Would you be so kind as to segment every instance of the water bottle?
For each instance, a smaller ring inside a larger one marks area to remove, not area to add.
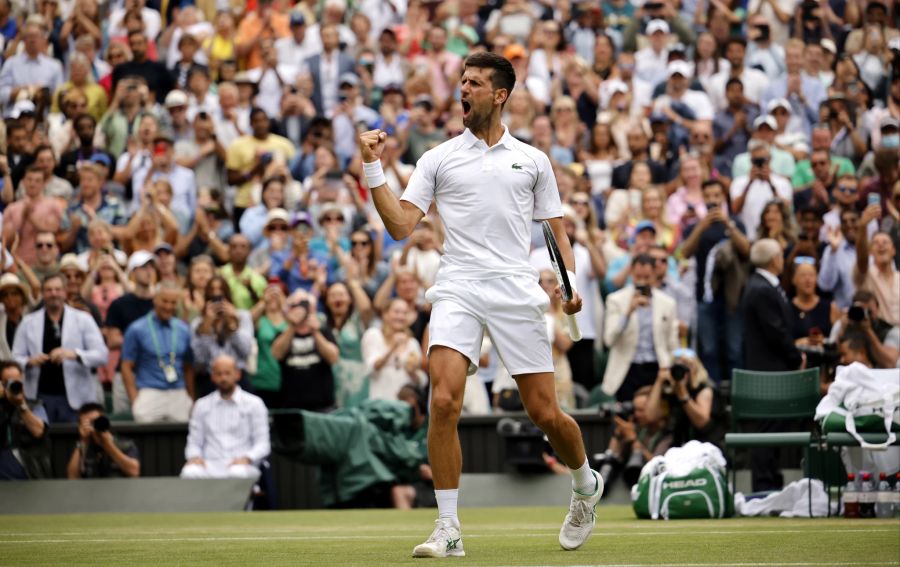
[[[843,493],[844,517],[847,518],[859,518],[859,496],[854,473],[847,474],[848,480]]]
[[[900,473],[898,473],[895,480],[893,496],[893,502],[894,508],[893,513],[895,518],[900,518]]]
[[[888,481],[886,473],[882,472],[879,475],[879,481],[876,494],[875,511],[876,518],[891,518],[893,514],[894,503],[893,502],[894,494]]]
[[[874,483],[870,472],[861,471],[861,479],[859,495],[859,518],[875,518],[875,505],[876,493]]]

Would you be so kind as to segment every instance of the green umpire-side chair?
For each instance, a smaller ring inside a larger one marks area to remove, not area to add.
[[[819,386],[819,368],[812,368],[804,370],[783,372],[762,372],[737,369],[733,370],[731,385],[731,433],[726,434],[725,445],[731,456],[731,482],[734,489],[736,478],[736,469],[733,458],[735,450],[759,447],[802,447],[804,455],[804,464],[808,461],[807,457],[809,448],[815,439],[809,431],[766,433],[738,433],[738,423],[748,421],[763,421],[781,419],[812,419],[821,396]]]

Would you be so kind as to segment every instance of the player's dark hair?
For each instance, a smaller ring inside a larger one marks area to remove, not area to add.
[[[466,57],[464,64],[464,68],[471,67],[492,69],[491,84],[494,89],[507,89],[507,101],[512,91],[516,82],[515,72],[509,60],[497,54],[490,52],[478,52]],[[501,107],[505,105],[505,100]]]

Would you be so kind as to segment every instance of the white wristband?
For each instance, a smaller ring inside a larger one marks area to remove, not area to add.
[[[573,292],[573,293],[577,293],[576,285],[575,280],[576,282],[576,277],[575,273],[570,270],[566,270],[568,277],[570,286]]]
[[[384,174],[381,160],[369,163],[363,163],[363,168],[366,178],[368,186],[371,189],[386,184],[386,178]]]

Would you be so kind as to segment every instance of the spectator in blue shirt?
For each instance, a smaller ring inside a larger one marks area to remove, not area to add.
[[[162,421],[187,422],[193,402],[194,383],[193,358],[190,346],[191,332],[187,324],[174,316],[182,293],[181,286],[171,282],[163,282],[159,286],[154,299],[154,310],[130,325],[125,333],[122,355],[121,371],[136,422],[157,422]]]

